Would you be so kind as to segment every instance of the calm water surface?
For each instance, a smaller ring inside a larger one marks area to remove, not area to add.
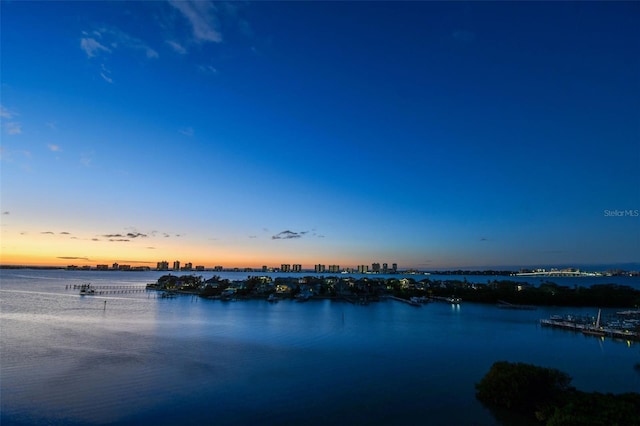
[[[224,302],[187,296],[163,300],[151,292],[82,297],[65,286],[90,282],[94,285],[140,285],[155,281],[162,273],[6,270],[1,272],[0,301],[0,403],[2,424],[252,424],[374,424],[493,425],[499,423],[474,397],[474,386],[497,360],[521,361],[561,369],[574,377],[573,384],[581,390],[607,392],[640,392],[640,375],[632,368],[640,359],[640,345],[538,327],[537,320],[556,313],[596,314],[597,308],[542,308],[535,311],[500,310],[492,306],[464,303],[457,308],[440,302],[417,308],[391,300],[362,306],[322,300],[304,303],[253,301]],[[638,286],[638,281],[625,279],[621,284]]]

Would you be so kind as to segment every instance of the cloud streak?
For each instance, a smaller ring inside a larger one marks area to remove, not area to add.
[[[83,37],[80,42],[80,46],[82,50],[86,53],[88,58],[96,57],[100,52],[105,52],[110,53],[111,49],[103,45],[95,39],[90,37]]]
[[[9,123],[5,123],[5,129],[8,135],[15,135],[23,133],[22,132],[22,127],[20,123],[14,122],[7,122]]]
[[[16,114],[8,109],[1,105],[0,106],[0,118],[7,119],[12,119],[18,114]]]
[[[180,133],[185,136],[193,136],[194,134],[194,129],[190,127],[188,127],[186,128],[180,129],[179,132]]]
[[[113,50],[114,49],[121,47],[132,50],[140,51],[144,52],[147,58],[158,58],[159,54],[142,40],[132,36],[114,27],[103,27],[97,32],[103,36],[110,39],[110,44]]]
[[[147,59],[159,58],[158,52],[149,46],[147,43],[140,39],[132,36],[115,27],[103,27],[90,33],[83,31],[80,40],[80,47],[85,53],[89,59],[99,57],[103,58],[116,53],[116,51],[127,50],[137,52],[143,52]],[[113,79],[110,70],[106,68],[105,63],[100,64],[101,69],[98,73],[102,79],[108,83],[113,84]]]
[[[217,27],[218,26],[217,19],[215,15],[216,7],[212,2],[197,0],[170,0],[169,4],[180,12],[189,23],[192,29],[193,36],[197,42],[213,42],[218,43],[222,41],[222,37],[220,32]]]
[[[113,234],[108,234],[102,235],[102,237],[107,238],[128,238],[132,239],[139,238],[143,238],[147,237],[147,234],[145,234],[137,232],[130,232],[126,234],[119,234],[121,233]]]
[[[295,232],[288,230],[286,230],[272,236],[271,239],[275,240],[284,239],[294,239],[301,238],[305,233],[306,235],[306,231],[300,232]]]
[[[10,135],[16,135],[22,133],[22,128],[21,123],[14,121],[5,121],[2,125],[6,133]],[[14,120],[18,115],[18,114],[1,105],[0,106],[0,117],[4,120]]]
[[[179,43],[175,41],[171,40],[167,40],[166,43],[176,52],[182,55],[184,55],[188,53],[186,48]]]

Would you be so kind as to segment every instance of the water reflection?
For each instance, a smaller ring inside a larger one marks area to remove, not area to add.
[[[502,310],[489,305],[432,303],[417,308],[395,301],[356,305],[325,300],[300,303],[284,300],[274,304],[259,300],[226,302],[183,296],[172,299],[156,298],[154,293],[82,298],[66,290],[56,271],[53,278],[44,273],[10,279],[4,274],[0,292],[2,420],[21,419],[30,424],[50,420],[65,423],[161,424],[190,423],[245,424],[254,422],[407,424],[425,421],[415,407],[428,411],[431,424],[495,424],[494,417],[474,399],[474,386],[496,360],[522,361],[563,370],[573,377],[575,386],[586,391],[623,392],[640,390],[640,374],[630,374],[638,360],[638,344],[594,338],[560,330],[538,327],[537,320],[555,314],[593,315],[594,309],[541,308],[537,311]],[[118,274],[96,275],[95,279],[116,283]],[[132,275],[124,274],[121,282],[133,282]]]

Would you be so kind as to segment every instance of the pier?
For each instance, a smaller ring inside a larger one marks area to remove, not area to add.
[[[392,296],[388,296],[390,299],[405,303],[410,304],[408,305],[419,307],[423,305],[419,302],[414,300],[399,298],[401,297]]]
[[[453,296],[449,297],[431,296],[431,299],[452,304],[460,304],[462,300],[461,298]]]
[[[96,286],[89,284],[71,284],[65,286],[65,289],[70,290],[79,290],[81,295],[102,295],[117,294],[138,293],[146,291],[146,287],[142,286],[112,285],[102,285]]]
[[[528,305],[513,304],[502,300],[498,300],[496,306],[501,309],[527,310],[536,310],[537,308],[536,306]]]

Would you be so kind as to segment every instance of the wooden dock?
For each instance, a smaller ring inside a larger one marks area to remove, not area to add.
[[[89,284],[72,284],[65,287],[68,290],[76,290],[91,289],[91,292],[81,293],[87,295],[102,295],[119,294],[138,293],[147,291],[145,286],[110,285],[102,285],[96,286]]]
[[[536,310],[537,308],[536,306],[528,305],[513,304],[502,300],[498,300],[496,306],[501,309],[525,310]]]
[[[412,306],[419,307],[423,306],[422,305],[421,303],[415,302],[411,300],[405,299],[399,297],[393,296],[387,296],[391,299],[408,304]]]

